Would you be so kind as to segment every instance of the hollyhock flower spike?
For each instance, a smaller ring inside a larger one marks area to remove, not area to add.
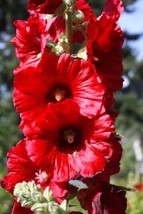
[[[27,5],[29,16],[27,21],[19,20],[15,21],[16,31],[16,37],[10,41],[16,46],[16,55],[20,62],[19,66],[14,71],[14,88],[13,97],[14,105],[21,118],[19,128],[21,128],[25,138],[17,143],[14,147],[9,150],[7,164],[8,172],[1,181],[1,186],[11,193],[14,197],[14,205],[11,214],[82,214],[83,210],[87,211],[90,214],[100,214],[104,213],[115,214],[125,214],[126,205],[125,192],[128,189],[109,184],[111,175],[119,172],[122,149],[120,142],[121,138],[116,134],[115,125],[114,125],[117,114],[114,108],[115,103],[114,92],[120,89],[123,81],[121,77],[123,68],[122,63],[121,49],[123,42],[123,33],[117,23],[123,8],[121,0],[107,0],[103,11],[99,17],[96,17],[93,10],[85,0],[28,0]],[[74,202],[75,196],[81,205],[81,209],[77,209],[77,204]]]

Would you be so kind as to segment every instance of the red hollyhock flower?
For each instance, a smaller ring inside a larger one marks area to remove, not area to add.
[[[87,209],[89,214],[100,214],[104,213],[117,214],[125,214],[126,206],[126,200],[125,196],[126,192],[120,187],[115,186],[108,183],[103,183],[98,183],[93,187],[89,189],[80,189],[78,197],[84,209]]]
[[[123,71],[122,60],[121,49],[123,42],[123,33],[119,27],[116,23],[122,9],[121,1],[117,1],[113,0],[115,1],[107,1],[105,8],[100,17],[96,20],[91,19],[91,20],[88,26],[87,33],[89,37],[87,41],[87,54],[89,58],[95,65],[98,73],[101,77],[103,82],[109,90],[114,91],[118,90],[122,87],[122,83],[123,81],[121,77],[122,71]]]
[[[45,51],[49,52],[49,49],[47,45],[47,40],[49,40],[53,42],[58,42],[59,35],[65,30],[65,26],[63,20],[55,18],[49,19],[51,20],[46,20],[40,19],[36,17],[29,17],[28,21],[18,20],[14,22],[14,23],[16,27],[16,37],[14,37],[11,41],[12,44],[16,46],[16,56],[21,60],[21,64],[20,67],[26,67],[32,66],[36,67],[40,61],[42,56]],[[61,28],[57,27],[61,24]],[[16,68],[15,73],[17,70]],[[62,25],[61,23],[62,20]]]
[[[104,87],[100,81],[97,75],[93,65],[83,60],[78,58],[74,58],[67,54],[63,54],[59,57],[50,54],[46,54],[42,59],[38,67],[36,68],[32,67],[28,67],[19,71],[15,75],[14,83],[15,89],[13,98],[16,109],[20,114],[23,121],[32,121],[39,120],[42,114],[46,114],[50,105],[55,106],[58,102],[62,102],[67,99],[72,99],[79,105],[81,113],[89,117],[96,115],[100,112],[103,104],[104,91]],[[54,105],[51,103],[55,103]]]
[[[29,145],[29,141],[25,139],[26,140],[22,140],[14,147],[9,151],[7,157],[8,157],[7,166],[9,173],[2,179],[1,184],[3,188],[12,193],[14,188],[16,184],[24,181],[27,182],[34,180],[36,184],[38,184],[42,187],[43,191],[48,185],[52,191],[55,197],[59,202],[64,197],[67,192],[66,188],[67,184],[65,183],[54,182],[50,180],[47,169],[42,165],[38,165],[38,163],[33,162],[30,154],[31,152],[29,149]]]
[[[16,47],[16,56],[24,63],[28,63],[28,67],[32,62],[32,66],[35,66],[35,68],[41,59],[41,55],[43,54],[46,44],[46,38],[50,38],[50,36],[47,32],[46,34],[46,26],[48,29],[48,25],[51,24],[45,20],[41,20],[35,17],[31,17],[26,21],[18,20],[14,22],[14,23],[16,27],[16,37],[14,37],[11,41]],[[21,65],[24,66],[25,66],[25,64]]]
[[[33,122],[33,124],[25,124],[24,129],[24,134],[28,136],[32,139],[30,144],[29,142],[29,153],[32,158],[33,162],[35,162],[48,168],[51,179],[55,181],[67,181],[76,177],[77,176],[90,177],[104,170],[107,163],[112,155],[113,145],[112,141],[109,140],[110,134],[114,132],[114,128],[113,123],[111,119],[108,115],[104,114],[100,116],[90,119],[79,114],[79,110],[76,104],[72,100],[68,100],[63,103],[59,103],[54,108],[54,104],[50,106],[46,115],[39,117],[39,121]]]

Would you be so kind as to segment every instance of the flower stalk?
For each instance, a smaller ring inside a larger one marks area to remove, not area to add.
[[[73,33],[72,26],[73,18],[72,20],[73,14],[73,9],[74,1],[72,0],[64,0],[64,1],[66,5],[65,14],[64,13],[66,25],[65,33],[67,40],[67,42],[69,46],[69,52],[72,53],[72,37]]]

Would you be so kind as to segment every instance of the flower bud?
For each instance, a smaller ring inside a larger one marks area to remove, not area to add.
[[[43,198],[42,195],[42,191],[39,185],[36,185],[34,181],[30,181],[32,182],[24,182],[16,184],[14,190],[14,196],[18,197],[17,198],[17,201],[20,202],[23,207],[30,206],[31,206],[36,202],[41,202]]]
[[[82,11],[80,10],[76,10],[75,12],[74,10],[73,16],[74,17],[72,17],[74,22],[77,24],[81,24],[84,20],[84,15]]]
[[[66,200],[62,200],[64,201],[60,204],[60,208],[64,210],[65,212],[67,209],[67,201]]]
[[[71,0],[63,0],[65,4],[65,5],[70,6],[72,5],[73,1]]]
[[[18,183],[15,185],[14,192],[13,191],[14,196],[16,196],[17,197],[19,202],[21,202],[30,197],[29,187],[28,186],[26,182],[21,182],[23,183]]]
[[[15,186],[14,191],[14,195],[18,197],[20,194],[21,196],[21,192],[24,192],[22,191],[27,189],[27,186],[25,186],[25,182],[21,182],[23,183],[17,183]],[[23,187],[24,187],[24,188],[23,189]]]
[[[31,200],[34,202],[40,202],[42,199],[42,193],[39,191],[33,191],[31,194]]]
[[[30,181],[32,182],[28,182],[27,184],[29,188],[30,192],[41,191],[41,190],[40,186],[35,184],[35,181]]]
[[[59,208],[59,204],[54,201],[52,201],[48,203],[48,211],[53,214],[58,214],[59,212],[58,213]]]
[[[21,201],[21,206],[23,207],[32,206],[33,205],[33,201],[32,203],[31,199],[26,199],[28,200]],[[20,201],[19,200],[19,202],[20,202]]]
[[[44,191],[43,193],[43,197],[49,202],[50,202],[54,199],[53,196],[52,192],[48,186]]]
[[[48,204],[46,203],[35,203],[31,208],[32,211],[37,213],[41,212],[40,213],[44,212],[42,213],[47,213],[48,211]]]
[[[26,199],[30,197],[30,192],[28,191],[24,191],[20,193],[22,194],[20,196],[24,199]]]

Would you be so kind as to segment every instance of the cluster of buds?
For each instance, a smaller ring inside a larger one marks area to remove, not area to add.
[[[46,213],[53,214],[68,214],[67,205],[66,200],[65,200],[59,205],[54,198],[52,192],[49,187],[45,187],[47,188],[43,191],[40,186],[41,185],[36,185],[34,181],[28,182],[23,181],[22,183],[17,183],[15,186],[13,195],[17,197],[17,201],[20,202],[22,207],[31,207],[31,209],[32,211],[37,213],[38,214],[42,214]]]

